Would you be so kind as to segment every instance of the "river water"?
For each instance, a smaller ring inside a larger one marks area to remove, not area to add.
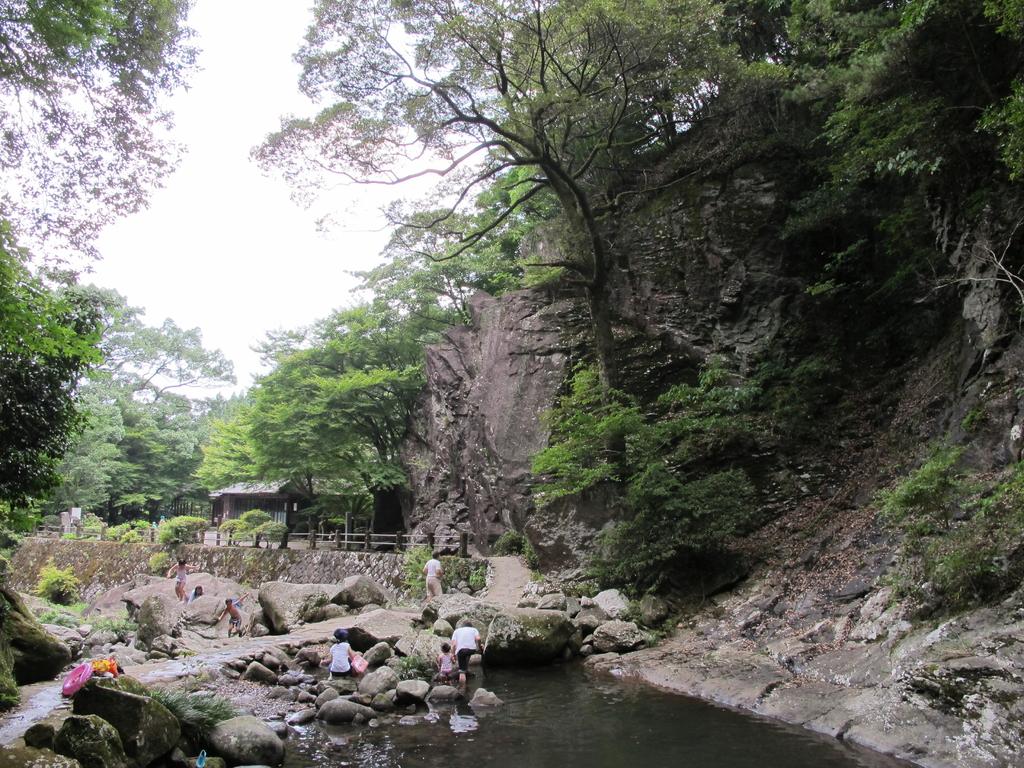
[[[661,692],[643,685],[586,672],[578,664],[528,670],[489,672],[470,681],[470,693],[477,684],[495,692],[506,704],[492,711],[476,713],[466,704],[437,709],[426,721],[420,711],[414,724],[381,727],[351,726],[323,729],[311,724],[289,740],[287,768],[354,766],[361,768],[661,768],[891,768],[906,765],[776,721],[753,717],[684,697]]]

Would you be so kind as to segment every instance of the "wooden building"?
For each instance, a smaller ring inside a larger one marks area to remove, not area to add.
[[[295,526],[297,513],[308,506],[308,501],[301,495],[291,490],[291,483],[240,483],[209,493],[212,502],[211,515],[211,522],[214,527],[227,520],[239,518],[244,512],[257,509],[267,512],[275,522],[285,523],[291,528]]]

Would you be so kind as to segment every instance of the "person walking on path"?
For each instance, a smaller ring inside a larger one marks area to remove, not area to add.
[[[441,578],[444,572],[441,562],[439,561],[437,552],[433,552],[431,558],[425,564],[422,571],[426,577],[426,583],[427,599],[440,596],[443,592]]]
[[[482,646],[480,634],[468,618],[461,618],[458,623],[458,627],[454,632],[451,639],[451,644],[455,652],[459,671],[458,680],[458,686],[460,690],[465,690],[469,661],[474,653],[482,653]]]

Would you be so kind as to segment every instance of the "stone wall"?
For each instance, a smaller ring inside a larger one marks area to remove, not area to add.
[[[351,552],[323,549],[307,550],[258,549],[250,547],[209,547],[194,545],[180,549],[191,565],[214,575],[255,586],[268,581],[286,581],[296,583],[332,583],[362,572],[389,589],[400,590],[403,578],[402,556],[388,553]],[[26,538],[13,555],[9,584],[20,592],[33,592],[41,571],[51,558],[58,568],[71,568],[82,583],[84,599],[88,600],[107,590],[130,581],[136,576],[150,573],[149,561],[151,556],[166,549],[160,545],[91,541],[71,541]]]

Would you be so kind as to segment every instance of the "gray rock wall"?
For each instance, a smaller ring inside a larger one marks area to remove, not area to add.
[[[309,550],[260,549],[248,547],[208,547],[196,545],[181,548],[185,557],[201,571],[254,586],[269,581],[286,581],[294,583],[336,583],[351,575],[365,574],[387,588],[397,590],[402,588],[403,578],[402,556],[388,553],[348,552],[327,549]],[[158,545],[89,541],[70,541],[25,538],[13,555],[9,584],[19,592],[33,592],[41,569],[52,558],[58,568],[71,567],[79,578],[86,601],[112,588],[131,581],[135,576],[150,573],[149,560],[154,553],[167,550]]]

